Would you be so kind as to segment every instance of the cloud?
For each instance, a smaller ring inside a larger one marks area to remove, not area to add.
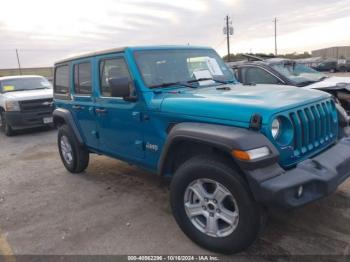
[[[224,36],[222,30],[224,23],[224,15],[229,14],[232,18],[235,29],[235,35],[231,38],[232,50],[236,52],[273,52],[274,48],[273,29],[272,19],[278,17],[278,41],[280,52],[286,52],[303,51],[330,45],[348,44],[350,39],[348,35],[350,18],[350,0],[308,0],[267,0],[263,1],[253,0],[176,0],[101,0],[97,1],[69,0],[30,0],[4,0],[0,12],[0,32],[2,39],[0,43],[0,68],[16,67],[15,48],[19,49],[23,67],[52,65],[54,61],[70,54],[128,45],[179,44],[204,45],[215,47],[222,56],[226,51]]]

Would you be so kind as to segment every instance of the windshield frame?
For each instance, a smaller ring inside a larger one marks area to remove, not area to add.
[[[184,47],[179,47],[175,48],[170,48],[148,49],[137,49],[133,50],[132,55],[134,61],[139,75],[143,85],[147,90],[168,89],[191,88],[182,83],[188,83],[186,82],[192,79],[177,81],[179,84],[175,83],[166,87],[162,87],[161,84],[169,84],[167,83],[161,83],[155,86],[151,85],[148,85],[141,70],[139,62],[137,55],[140,53],[150,53],[160,51],[185,51],[183,52],[190,51],[208,51],[214,53],[217,58],[222,60],[222,65],[226,67],[227,71],[231,73],[232,79],[228,80],[228,84],[237,84],[238,82],[234,74],[228,65],[224,62],[219,54],[215,50],[211,48],[197,47],[196,48],[192,47],[188,48]],[[214,78],[213,79],[212,83],[207,85],[194,85],[190,87],[192,88],[196,88],[216,86],[222,84]],[[192,85],[189,82],[188,85]],[[170,85],[170,80],[169,83]]]
[[[4,79],[0,80],[0,93],[4,94],[7,93],[15,92],[28,91],[37,90],[52,89],[52,85],[48,79],[44,77],[40,76],[32,76],[28,77],[24,77],[12,78]],[[4,90],[4,86],[12,86],[11,83],[11,81],[25,81],[29,79],[38,79],[38,81],[44,81],[48,83],[50,85],[40,87],[38,88],[18,89],[8,90]]]

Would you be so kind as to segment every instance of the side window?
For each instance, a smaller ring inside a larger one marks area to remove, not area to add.
[[[91,70],[91,65],[88,61],[87,63],[83,63],[74,65],[74,86],[75,94],[82,95],[91,95],[92,91]]]
[[[61,94],[65,95],[69,94],[69,69],[68,65],[62,65],[64,66],[60,66],[56,67],[55,74],[54,83],[55,81],[54,88],[54,93],[57,94]]]
[[[260,68],[249,67],[247,68],[242,69],[242,74],[244,81],[245,84],[251,84],[255,83],[256,84],[279,84],[280,82],[277,78],[266,71]]]
[[[100,61],[100,81],[101,95],[105,97],[111,97],[111,92],[110,87],[108,81],[109,78],[127,78],[131,80],[130,74],[128,70],[127,64],[123,58],[117,58],[115,59],[105,59]]]

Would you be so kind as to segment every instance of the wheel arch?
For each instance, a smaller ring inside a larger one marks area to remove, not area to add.
[[[231,154],[232,150],[248,150],[263,146],[267,146],[271,149],[272,153],[271,161],[276,161],[278,157],[278,153],[275,148],[265,136],[258,132],[242,128],[225,126],[212,124],[198,123],[181,123],[172,127],[169,134],[158,163],[158,172],[160,176],[171,176],[182,163],[192,157],[199,154],[207,154],[214,155],[223,159],[231,165],[233,165],[241,171],[245,168],[247,163],[244,163],[233,158]]]
[[[70,111],[66,109],[60,108],[58,108],[54,110],[53,115],[53,121],[56,127],[57,126],[58,127],[65,124],[70,127],[78,141],[78,142],[80,145],[84,145],[84,141],[81,134],[79,130],[75,124],[73,117]]]

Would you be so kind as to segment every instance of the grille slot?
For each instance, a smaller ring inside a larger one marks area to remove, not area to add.
[[[44,111],[48,111],[52,110],[53,103],[53,99],[39,99],[35,100],[21,101],[18,103],[20,104],[20,108],[22,112],[33,112]]]
[[[320,147],[333,140],[336,136],[337,131],[337,127],[333,121],[332,111],[334,110],[332,106],[333,102],[329,101],[324,101],[311,106],[303,108],[289,114],[290,119],[293,125],[294,131],[294,139],[293,143],[294,149],[294,154],[297,156],[306,154],[307,152]]]

